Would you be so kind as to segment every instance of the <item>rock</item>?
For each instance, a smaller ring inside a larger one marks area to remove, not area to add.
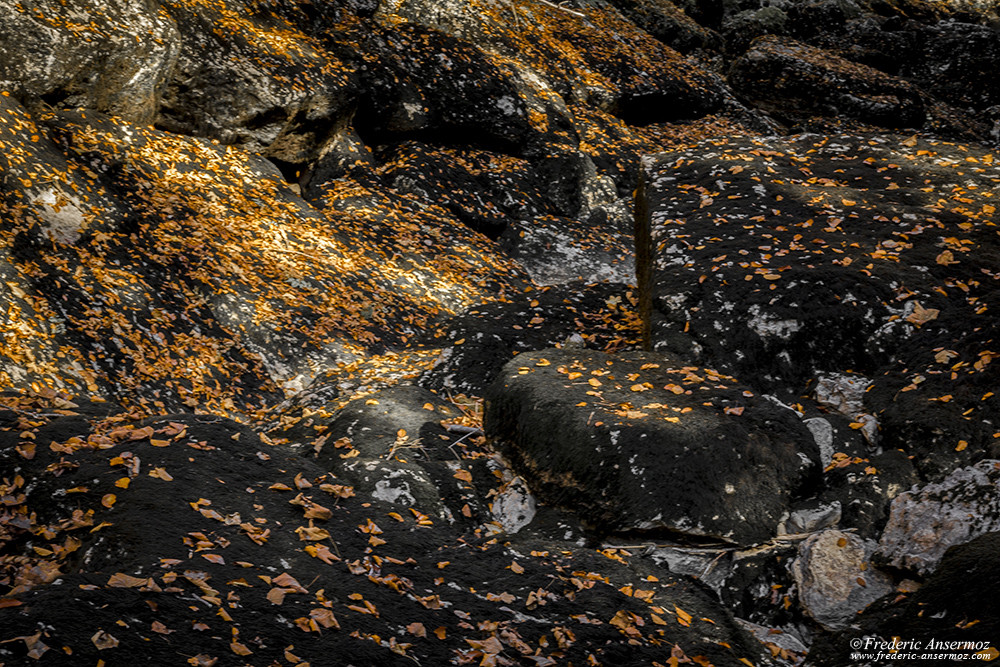
[[[788,518],[779,528],[779,533],[794,534],[812,533],[838,525],[842,516],[842,504],[837,500],[827,503],[814,500],[801,503],[791,512]]]
[[[641,313],[647,313],[652,347],[694,355],[787,400],[800,395],[815,374],[850,371],[875,380],[865,397],[866,412],[880,419],[882,448],[921,448],[918,439],[901,437],[900,421],[914,421],[910,433],[949,423],[985,448],[992,430],[985,384],[997,367],[976,359],[992,358],[990,326],[982,317],[995,292],[992,279],[980,280],[998,246],[989,225],[974,210],[994,210],[987,196],[1000,180],[992,154],[970,145],[956,150],[947,144],[910,139],[901,144],[881,139],[804,135],[788,139],[706,143],[698,147],[663,155],[648,164],[638,200],[637,265]],[[930,188],[944,199],[963,178],[976,187],[965,190],[977,209],[928,202],[918,188]],[[963,351],[967,366],[953,378],[943,371],[941,348]],[[934,162],[934,171],[917,173],[907,168],[925,156]],[[945,284],[965,283],[970,291],[955,299]],[[961,402],[927,401],[961,391]],[[967,239],[958,255],[944,239]],[[973,408],[970,419],[957,418],[958,411]],[[928,449],[954,451],[942,442]]]
[[[661,120],[696,117],[722,108],[729,94],[719,79],[636,27],[605,2],[596,2],[580,11],[543,4],[517,8],[486,0],[471,3],[397,0],[382,3],[376,17],[386,24],[402,18],[477,44],[500,63],[517,63],[521,94],[530,107],[551,117],[555,109],[543,102],[550,89],[567,100],[588,99],[626,119],[643,123]]]
[[[914,488],[898,495],[893,501],[888,523],[879,542],[877,557],[887,565],[924,575],[932,573],[949,547],[968,542],[983,534],[1000,530],[1000,496],[997,491],[1000,478],[1000,460],[983,460],[974,466],[957,470],[940,482]]]
[[[526,145],[536,133],[528,118],[528,107],[514,80],[494,64],[484,51],[463,38],[417,24],[400,25],[384,34],[378,60],[373,66],[386,70],[375,75],[385,79],[369,85],[370,92],[362,101],[358,123],[362,136],[375,136],[388,139],[394,135],[403,136],[417,132],[448,133],[450,142],[465,143],[480,147],[501,147],[509,150]]]
[[[678,532],[748,545],[771,538],[789,501],[817,473],[818,453],[810,434],[793,413],[751,393],[733,379],[659,355],[633,353],[612,357],[598,352],[553,349],[517,355],[486,393],[485,431],[544,502],[575,509],[600,533],[644,532],[652,535]]]
[[[991,27],[951,21],[946,21],[922,28],[918,33],[920,44],[918,52],[904,64],[901,75],[937,97],[955,106],[980,110],[1000,103],[1000,86],[993,75],[990,64],[1000,58],[1000,34]]]
[[[674,3],[667,0],[619,0],[614,3],[629,20],[648,33],[681,53],[687,53],[698,49],[717,50],[721,47],[721,39],[718,34],[696,22]]]
[[[787,539],[757,547],[733,552],[728,565],[725,583],[717,589],[721,601],[730,608],[738,618],[760,625],[776,628],[794,635],[809,644],[812,631],[800,605],[796,604],[796,586],[790,571],[790,565],[797,555],[797,540]]]
[[[733,63],[728,81],[740,95],[773,115],[814,115],[846,117],[889,128],[917,128],[925,122],[926,114],[919,90],[911,84],[868,67],[847,61],[821,50],[787,38],[764,36],[755,41],[749,50]]]
[[[824,470],[824,488],[814,501],[822,506],[836,505],[839,509],[839,528],[857,531],[859,536],[867,540],[877,540],[881,534],[889,517],[891,503],[899,494],[920,481],[913,464],[905,453],[899,450],[890,450],[883,453],[848,456],[841,454]]]
[[[430,321],[504,292],[499,284],[472,278],[499,259],[517,284],[525,278],[513,262],[494,254],[494,245],[436,209],[402,197],[370,193],[342,182],[327,193],[319,210],[296,196],[270,162],[241,150],[124,123],[92,111],[61,112],[40,126],[9,97],[2,102],[19,121],[19,129],[2,140],[9,172],[2,207],[13,222],[4,241],[20,244],[39,266],[34,278],[9,277],[21,293],[31,296],[25,327],[59,328],[81,352],[56,355],[59,345],[50,335],[24,338],[38,362],[53,354],[49,376],[81,392],[126,395],[183,409],[211,400],[228,414],[276,394],[280,385],[303,386],[321,367],[354,357],[366,347],[391,343],[381,322],[410,320],[396,333],[412,336]],[[12,177],[36,157],[44,158],[48,177],[61,184],[15,189]],[[109,261],[137,280],[130,308],[112,309],[123,283],[102,268]],[[30,385],[16,359],[29,360],[19,353],[5,362],[10,376]],[[368,259],[362,248],[377,248],[385,257]],[[97,324],[102,321],[118,333],[109,335]],[[334,301],[347,308],[333,316]],[[80,193],[93,191],[85,207]],[[56,196],[59,210],[45,202]],[[445,243],[450,251],[441,253],[436,244]]]
[[[6,550],[0,562],[1,661],[22,665],[42,654],[54,665],[72,665],[122,655],[140,655],[153,665],[176,662],[176,649],[208,662],[232,653],[248,659],[322,660],[324,655],[348,655],[358,665],[447,664],[459,651],[476,661],[503,650],[514,656],[585,662],[588,654],[610,665],[626,656],[650,663],[662,656],[661,640],[698,660],[734,667],[743,659],[763,663],[763,652],[704,589],[692,581],[604,555],[566,543],[534,544],[523,550],[462,534],[425,508],[416,512],[352,488],[291,448],[260,441],[249,428],[209,415],[168,415],[141,421],[115,407],[76,404],[51,392],[47,397],[2,397],[8,419],[0,432],[0,457],[4,470],[18,470],[15,480],[6,474],[0,488],[0,548],[20,539],[40,547],[35,560],[10,559]],[[27,432],[58,447],[38,447],[29,458],[16,450]],[[365,637],[373,632],[390,637],[409,627],[390,648]],[[691,616],[688,624],[655,625],[648,614],[662,614],[661,619]],[[215,614],[224,599],[227,619]],[[388,461],[375,464],[392,476]],[[445,640],[424,638],[437,630]],[[47,628],[36,636],[39,621]]]
[[[0,87],[33,105],[39,101],[57,108],[89,107],[140,124],[149,124],[156,115],[165,83],[172,75],[181,47],[181,35],[174,21],[159,9],[158,3],[147,0],[80,1],[72,5],[46,0],[27,5],[6,0],[0,6]]]
[[[744,10],[730,17],[725,21],[722,32],[725,40],[726,51],[734,57],[745,53],[750,46],[754,39],[766,35],[787,35],[789,31],[789,17],[785,10],[779,6],[773,5],[765,5]]]
[[[634,282],[634,258],[631,233],[622,229],[623,225],[609,221],[606,211],[599,211],[585,221],[551,216],[540,217],[511,224],[500,240],[510,256],[522,265],[537,285],[556,285],[580,282],[584,283],[607,282],[627,284]]]
[[[442,437],[446,443],[450,441],[442,422],[455,419],[460,415],[454,407],[426,389],[410,385],[401,385],[359,397],[345,405],[319,434],[324,439],[325,445],[320,453],[320,461],[332,467],[343,452],[333,447],[334,443],[346,439],[363,457],[378,458],[393,458],[394,454],[405,455],[407,459],[450,458],[455,456],[442,449]]]
[[[792,634],[784,632],[777,628],[765,627],[737,618],[737,622],[749,632],[768,649],[778,664],[793,666],[801,663],[808,652],[808,647]]]
[[[400,461],[369,458],[352,458],[337,466],[339,475],[354,489],[354,493],[367,500],[375,500],[428,514],[435,518],[447,520],[451,515],[442,503],[438,489],[421,465]]]
[[[194,5],[178,0],[168,0],[162,3],[184,37],[177,65],[165,89],[156,123],[167,131],[216,139],[224,144],[237,144],[290,164],[301,165],[317,157],[328,135],[352,113],[358,86],[355,65],[328,51],[322,41],[300,30],[290,18],[273,12],[257,12],[241,0],[231,0],[215,5]],[[319,24],[329,23],[316,17]]]
[[[537,513],[537,503],[523,479],[519,477],[513,477],[495,497],[491,506],[491,511],[494,518],[508,534],[515,534],[531,523]]]
[[[849,655],[868,637],[889,642],[895,637],[919,644],[918,651],[936,656],[949,653],[964,656],[971,660],[984,660],[991,657],[1000,624],[996,611],[995,597],[1000,593],[1000,581],[997,555],[1000,551],[1000,533],[992,532],[981,536],[968,543],[947,549],[937,568],[923,585],[900,585],[900,595],[884,598],[857,617],[851,627],[835,634],[818,637],[810,652],[809,663],[824,667],[842,665],[845,655]]]
[[[864,411],[864,393],[871,383],[870,379],[855,375],[834,373],[821,375],[818,379],[815,389],[817,402],[821,405],[836,411],[847,418],[853,418]]]
[[[447,322],[419,342],[429,348],[441,350],[436,362],[419,380],[420,384],[434,391],[481,396],[506,363],[517,354],[572,342],[574,346],[601,349],[614,349],[637,344],[639,337],[633,292],[627,285],[613,284],[586,285],[575,283],[529,290],[504,302],[488,303],[472,308]]]
[[[832,529],[813,535],[800,544],[798,557],[792,562],[791,569],[798,588],[799,601],[808,615],[828,631],[842,629],[849,625],[855,615],[876,600],[892,590],[891,579],[871,566],[870,557],[875,548],[874,542],[866,542],[853,534]]]
[[[495,239],[515,220],[534,218],[541,215],[555,213],[557,207],[547,194],[537,171],[530,162],[507,155],[472,149],[438,148],[415,142],[408,142],[379,150],[379,173],[398,191],[415,195],[428,202],[444,207],[468,226]]]

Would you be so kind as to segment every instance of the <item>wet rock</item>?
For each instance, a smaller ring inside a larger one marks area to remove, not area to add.
[[[875,548],[874,542],[867,542],[853,534],[834,530],[829,530],[811,536],[799,545],[798,557],[790,566],[798,588],[799,602],[811,618],[828,630],[842,629],[851,623],[855,615],[876,600],[892,590],[891,579],[872,567],[870,557]]]
[[[925,122],[926,116],[920,92],[910,84],[873,69],[841,59],[834,55],[790,39],[766,36],[755,41],[749,51],[734,62],[728,79],[736,91],[771,114],[842,116],[890,128],[919,127]]]
[[[6,1],[0,4],[0,79],[3,89],[34,104],[41,102],[59,108],[88,107],[141,124],[151,123],[156,114],[165,83],[172,75],[181,47],[181,34],[173,20],[159,9],[158,3],[141,0],[84,1],[70,5],[45,0],[28,4]]]
[[[597,352],[554,349],[517,355],[486,393],[485,431],[545,502],[576,509],[599,532],[677,532],[747,544],[772,537],[789,500],[818,470],[818,452],[808,431],[791,412],[753,395],[731,378],[660,355],[632,353],[613,357]]]
[[[877,557],[887,565],[924,575],[933,571],[949,547],[968,542],[981,535],[1000,529],[1000,496],[997,491],[1000,474],[1000,461],[984,460],[974,466],[957,470],[940,482],[914,488],[898,495],[893,501],[889,520],[879,542]]]

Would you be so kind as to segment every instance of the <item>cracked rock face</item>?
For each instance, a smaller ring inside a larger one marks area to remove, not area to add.
[[[846,627],[855,615],[876,600],[892,590],[890,578],[872,567],[870,558],[875,546],[873,542],[863,540],[856,535],[835,530],[829,530],[812,535],[800,545],[798,558],[792,563],[791,569],[799,591],[799,600],[807,614],[828,630],[837,630]]]
[[[172,74],[181,48],[181,35],[173,19],[152,0],[85,0],[69,3],[44,0],[24,4],[5,0],[0,5],[0,87],[7,91],[58,106],[94,108],[139,123],[150,123],[156,115],[166,82]]]
[[[954,545],[962,544],[986,533],[1000,531],[1000,460],[983,460],[974,466],[957,470],[938,483],[930,484],[899,494],[892,503],[890,517],[880,540],[877,555],[879,559],[889,565],[925,575],[933,571],[947,550]]]

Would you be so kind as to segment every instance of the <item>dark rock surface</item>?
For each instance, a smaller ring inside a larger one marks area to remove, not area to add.
[[[0,0],[0,664],[264,665],[755,665],[847,664],[858,636],[996,641],[994,469],[1000,454],[997,322],[1000,268],[996,3],[979,0],[572,0],[78,0]]]
[[[810,433],[792,414],[714,370],[687,366],[670,357],[648,354],[624,354],[614,357],[596,352],[551,349],[519,355],[507,366],[486,393],[485,430],[547,503],[577,509],[598,532],[680,533],[744,544],[764,541],[773,536],[790,499],[819,474],[819,454]]]

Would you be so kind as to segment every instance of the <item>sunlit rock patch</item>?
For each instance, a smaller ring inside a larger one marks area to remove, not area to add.
[[[176,406],[211,401],[227,410],[259,402],[280,385],[373,346],[404,341],[436,318],[503,293],[506,286],[523,284],[518,267],[490,251],[491,242],[468,229],[429,214],[401,221],[407,210],[363,199],[363,205],[317,210],[296,196],[270,164],[242,150],[129,125],[92,112],[64,112],[36,125],[9,97],[5,101],[11,134],[5,141],[8,162],[24,173],[24,181],[50,183],[35,190],[22,183],[5,198],[7,244],[12,283],[30,300],[34,316],[22,304],[7,312],[11,328],[28,327],[72,344],[66,352],[25,351],[42,337],[9,337],[7,386],[26,385],[23,363],[51,354],[50,372],[32,374],[34,381]],[[81,203],[64,196],[51,205],[53,181]],[[32,168],[39,149],[58,156]],[[343,203],[351,187],[337,191]]]

